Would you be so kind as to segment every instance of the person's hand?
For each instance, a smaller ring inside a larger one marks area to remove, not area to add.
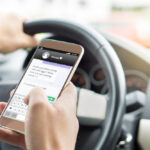
[[[23,134],[20,134],[16,132],[12,131],[8,129],[2,128],[0,126],[0,141],[2,141],[12,145],[20,147],[24,149],[26,149],[25,138]],[[4,102],[3,102],[0,102],[0,115],[6,106],[8,104]],[[13,90],[10,95],[11,97],[13,93]]]
[[[76,115],[76,99],[77,99],[75,87],[70,83],[64,90],[59,98],[56,102],[55,104],[51,104],[48,100],[45,94],[42,89],[38,88],[33,89],[30,93],[25,100],[25,103],[29,105],[28,114],[27,112],[25,127],[25,136],[17,133],[8,129],[0,128],[0,140],[13,145],[18,146],[24,149],[31,150],[51,149],[56,150],[54,149],[69,150],[74,149],[79,126],[78,121]],[[0,113],[2,112],[6,105],[6,103],[2,102],[0,102]]]
[[[16,49],[23,48],[28,48],[37,46],[39,43],[39,41],[33,36],[28,35],[23,32],[23,24],[26,20],[26,19],[15,14],[4,14],[0,13],[0,46],[0,53],[7,53],[15,51]]]
[[[76,104],[77,100],[76,89],[73,85],[72,83],[69,83],[62,93],[58,100],[53,104],[52,104],[48,101],[47,97],[42,89],[38,88],[33,89],[30,93],[25,100],[25,103],[28,104],[29,108],[27,113],[25,127],[25,135],[26,145],[28,150],[43,150],[41,149],[50,150],[73,150],[75,147],[76,140],[79,126],[77,117],[76,116]]]

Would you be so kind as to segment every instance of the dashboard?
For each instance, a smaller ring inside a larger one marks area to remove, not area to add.
[[[138,90],[143,92],[146,93],[147,88],[150,75],[150,51],[148,51],[144,48],[127,40],[119,40],[122,38],[113,36],[109,35],[111,34],[102,33],[103,35],[110,43],[115,50],[118,55],[123,67],[125,75],[127,88],[127,93],[133,92]],[[73,82],[76,86],[84,88],[90,88],[93,90],[102,94],[106,94],[109,90],[107,84],[106,77],[102,67],[100,66],[95,62],[92,63],[86,67],[88,61],[90,64],[89,60],[83,60],[79,66],[79,67],[72,79]]]
[[[86,70],[85,68],[78,68],[74,75],[72,79],[72,82],[78,87],[90,89],[95,90],[93,91],[98,92],[102,94],[106,94],[108,91],[108,87],[107,87],[105,74],[103,70],[100,66],[96,65],[96,66],[90,68],[90,70]]]
[[[98,92],[100,92],[102,94],[106,94],[108,91],[108,87],[107,87],[105,74],[103,70],[100,66],[95,66],[91,68],[90,67],[90,71],[88,71],[83,68],[78,68],[75,74],[72,79],[72,81],[77,87],[86,88],[88,89],[91,88],[95,91]],[[138,90],[143,92],[146,93],[146,91],[148,83],[148,76],[142,72],[135,70],[125,70],[126,83],[127,87],[127,93],[129,93]],[[99,88],[99,91],[98,90]]]
[[[125,73],[126,77],[127,93],[129,93],[133,91],[138,90],[144,92],[145,94],[147,89],[148,83],[148,77],[145,73],[135,70],[126,70]]]
[[[125,74],[127,89],[127,93],[138,90],[143,92],[145,93],[147,92],[148,82],[150,78],[150,50],[142,46],[123,38],[118,36],[112,35],[106,33],[102,33],[103,35],[109,42],[112,46],[116,52],[122,64]]]

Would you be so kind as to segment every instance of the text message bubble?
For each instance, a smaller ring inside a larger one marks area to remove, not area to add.
[[[35,80],[38,81],[42,80],[43,81],[51,82],[55,82],[56,77],[58,72],[58,68],[51,65],[46,65],[41,63],[37,65],[38,64],[35,64],[31,65],[27,73],[27,78],[28,78],[32,79],[31,78],[35,81]]]

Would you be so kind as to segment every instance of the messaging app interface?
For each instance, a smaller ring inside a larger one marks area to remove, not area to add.
[[[77,60],[78,54],[65,52],[52,49],[48,49],[43,47],[39,47],[26,72],[18,87],[7,108],[4,113],[4,116],[13,119],[24,122],[26,114],[28,107],[24,102],[24,98],[28,95],[32,88],[38,87],[43,88],[47,96],[47,99],[53,104],[58,97],[68,77],[76,60]]]

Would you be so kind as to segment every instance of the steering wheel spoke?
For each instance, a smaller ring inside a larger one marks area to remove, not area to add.
[[[77,112],[77,116],[81,125],[92,126],[100,126],[100,125],[104,120],[106,115],[107,103],[107,97],[105,95],[99,94],[95,92],[88,89],[79,88],[78,91],[78,103]]]

